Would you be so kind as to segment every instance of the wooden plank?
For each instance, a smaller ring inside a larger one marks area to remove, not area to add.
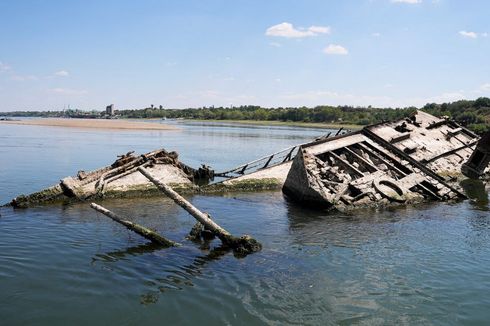
[[[383,158],[377,153],[374,150],[370,149],[362,143],[358,143],[360,144],[355,144],[361,148],[370,155],[374,156],[375,157],[381,162],[386,165],[389,169],[392,169],[403,176],[407,174],[408,173],[404,172],[397,167],[392,163],[389,162]]]
[[[447,183],[444,178],[440,176],[436,173],[428,168],[423,164],[413,158],[405,153],[401,150],[391,144],[387,141],[380,137],[375,133],[368,129],[364,129],[363,132],[364,132],[375,141],[379,143],[382,146],[396,154],[398,156],[409,162],[412,166],[416,167],[429,176],[436,180],[448,188],[460,197],[460,198],[467,199],[467,196],[458,190]]]
[[[130,230],[146,238],[154,243],[162,245],[168,247],[175,246],[179,246],[179,244],[173,241],[169,240],[165,238],[153,231],[147,228],[137,224],[128,220],[123,219],[111,211],[101,206],[91,202],[90,207],[99,212],[110,218],[114,221],[124,226]]]
[[[343,159],[339,156],[333,152],[329,152],[326,154],[331,155],[335,158],[335,159],[339,161],[348,168],[357,174],[362,177],[364,176],[364,173],[359,170],[355,167],[350,164],[350,163]]]
[[[348,147],[345,147],[344,149],[349,152],[349,153],[357,158],[367,166],[371,168],[373,171],[371,172],[378,171],[378,168],[376,167],[361,156],[356,153]]]

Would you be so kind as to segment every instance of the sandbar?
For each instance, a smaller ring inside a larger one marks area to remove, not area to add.
[[[181,130],[178,128],[171,125],[147,122],[140,122],[127,120],[111,119],[89,119],[67,118],[42,118],[40,119],[18,120],[4,121],[0,121],[0,124],[10,124],[25,125],[46,126],[63,127],[76,128],[87,128],[129,130]]]

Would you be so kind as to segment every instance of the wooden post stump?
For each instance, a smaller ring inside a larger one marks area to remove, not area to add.
[[[203,225],[199,222],[196,222],[194,226],[192,228],[187,237],[188,240],[195,241],[200,241],[201,239],[201,234],[204,229]]]

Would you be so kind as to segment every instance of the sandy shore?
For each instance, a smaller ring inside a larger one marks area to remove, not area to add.
[[[93,119],[74,119],[52,118],[47,118],[45,119],[40,119],[9,121],[0,121],[0,124],[34,125],[39,126],[52,126],[59,127],[82,128],[114,129],[139,130],[179,130],[179,128],[170,125],[145,122],[139,122],[124,120]]]

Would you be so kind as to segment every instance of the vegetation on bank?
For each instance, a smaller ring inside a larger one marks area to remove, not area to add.
[[[122,118],[153,118],[213,120],[252,121],[319,123],[334,125],[366,125],[388,120],[399,119],[407,116],[418,108],[413,107],[401,108],[385,108],[338,106],[318,106],[313,108],[301,107],[290,107],[268,108],[257,106],[244,106],[228,108],[222,107],[209,107],[182,109],[165,109],[161,106],[157,107],[152,106],[144,109],[136,109],[118,110],[117,115]],[[482,97],[475,100],[462,100],[450,103],[437,104],[433,103],[427,104],[420,109],[437,116],[447,116],[476,132],[480,133],[490,129],[490,98]],[[66,111],[24,111],[10,112],[3,115],[11,116],[58,117],[82,117],[96,118],[104,116],[104,112],[93,111],[89,112],[74,110]]]

